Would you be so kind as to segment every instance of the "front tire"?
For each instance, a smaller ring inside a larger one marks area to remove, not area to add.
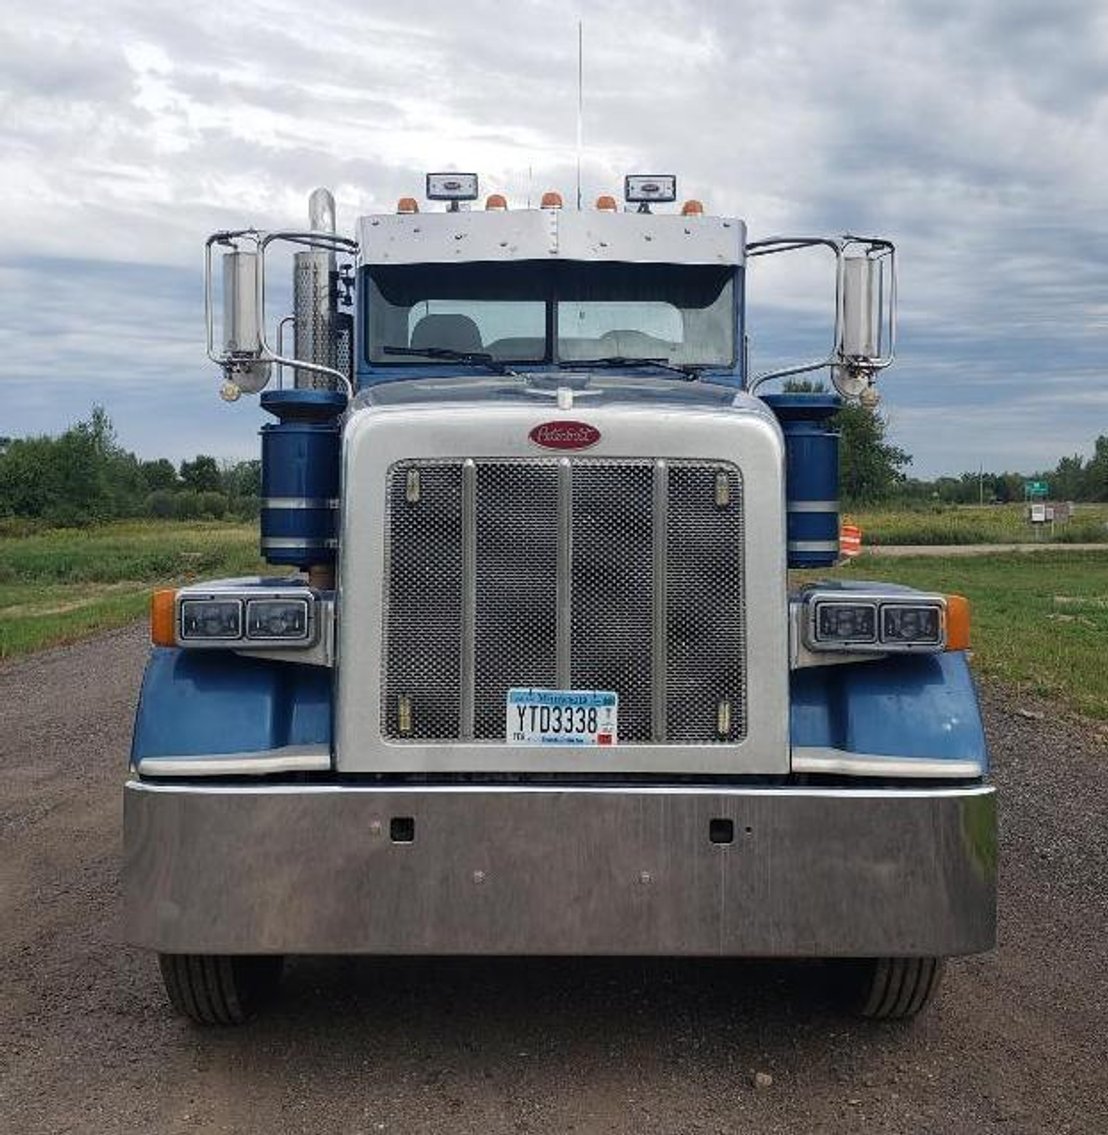
[[[238,1025],[249,1019],[271,1000],[279,985],[283,966],[283,957],[275,956],[159,954],[159,962],[167,995],[176,1012],[201,1025]]]
[[[847,991],[851,1009],[863,1017],[876,1020],[906,1020],[915,1016],[933,1001],[940,986],[946,959],[934,957],[861,959],[847,963]]]

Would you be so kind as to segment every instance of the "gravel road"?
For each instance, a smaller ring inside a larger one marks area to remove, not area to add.
[[[938,557],[1019,554],[1031,554],[1050,551],[1067,551],[1078,552],[1095,551],[1102,552],[1108,549],[1108,544],[1082,543],[1067,544],[1042,542],[1043,543],[1011,544],[934,545],[863,545],[863,555],[890,557]]]
[[[1108,1113],[1108,736],[994,689],[985,698],[1003,815],[1000,944],[994,955],[951,963],[938,1006],[911,1026],[864,1025],[835,1013],[815,965],[558,961],[301,960],[290,967],[283,999],[271,1015],[239,1031],[202,1031],[169,1015],[153,958],[118,944],[118,852],[122,769],[144,648],[142,630],[133,628],[0,666],[0,1130],[15,1132],[255,1131],[262,1132],[794,1132],[1107,1132]],[[773,1077],[769,1086],[754,1086],[758,1071]]]

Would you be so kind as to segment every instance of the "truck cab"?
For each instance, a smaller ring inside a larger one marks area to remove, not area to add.
[[[893,245],[873,237],[748,239],[742,220],[708,216],[697,201],[677,209],[675,178],[627,177],[623,211],[607,195],[582,211],[547,193],[538,209],[513,209],[496,193],[478,210],[476,175],[428,174],[429,212],[407,197],[394,213],[361,218],[354,239],[337,236],[330,194],[313,193],[307,231],[213,233],[208,246],[208,352],[224,373],[224,397],[260,392],[264,411],[261,552],[280,573],[158,592],[125,792],[125,910],[128,941],[157,952],[173,1006],[204,1024],[242,1021],[274,990],[283,957],[304,954],[682,955],[822,958],[867,1016],[910,1017],[934,997],[945,957],[991,949],[995,936],[995,802],[967,654],[969,610],[963,598],[856,581],[790,582],[790,569],[831,567],[839,558],[838,439],[830,421],[843,397],[871,399],[876,375],[892,361],[895,285]],[[757,376],[747,367],[746,271],[753,258],[821,248],[831,267],[835,338],[826,357]],[[274,323],[266,308],[266,255],[277,242],[294,247],[293,315]],[[824,367],[836,391],[760,393],[768,382]],[[222,250],[222,327],[216,331],[213,252]]]

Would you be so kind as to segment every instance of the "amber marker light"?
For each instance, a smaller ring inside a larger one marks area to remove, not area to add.
[[[971,621],[969,600],[961,595],[952,594],[946,596],[946,641],[945,650],[950,651],[959,651],[968,649],[970,645],[970,631]]]
[[[177,645],[176,622],[176,599],[177,593],[175,589],[160,589],[152,592],[150,614],[150,633],[151,641],[154,645],[171,647]]]
[[[418,201],[413,197],[402,197],[398,200],[396,210],[398,214],[417,214],[419,211]]]
[[[495,192],[487,197],[485,207],[486,211],[506,211],[508,208],[507,198],[503,195]]]
[[[546,209],[561,209],[563,206],[563,199],[561,194],[556,191],[547,191],[543,193],[541,200],[541,208]]]
[[[704,206],[699,200],[693,199],[689,199],[682,204],[681,215],[686,216],[703,215],[704,211]]]
[[[596,198],[595,207],[598,211],[613,212],[617,212],[617,204],[614,196],[610,195],[601,195]]]

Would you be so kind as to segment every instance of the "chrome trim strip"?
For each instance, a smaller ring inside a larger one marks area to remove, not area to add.
[[[840,511],[840,502],[836,499],[832,500],[787,500],[787,511],[793,513],[835,513]]]
[[[517,795],[545,795],[553,797],[589,797],[593,796],[648,797],[658,796],[751,799],[786,797],[790,799],[924,799],[961,798],[994,795],[996,790],[991,784],[931,788],[869,787],[864,788],[807,786],[769,787],[765,786],[737,787],[724,783],[679,785],[537,785],[523,782],[508,784],[491,783],[417,784],[376,783],[370,784],[349,783],[237,785],[231,787],[215,784],[164,785],[129,779],[126,789],[152,793],[189,794],[280,795],[319,796],[335,795],[344,796],[372,795],[401,796],[415,793],[422,796]]]
[[[338,542],[337,538],[315,539],[307,539],[283,537],[263,537],[260,545],[262,549],[304,550],[327,549],[334,549],[338,547]]]
[[[329,745],[286,746],[267,750],[199,756],[159,756],[142,758],[137,764],[137,772],[143,776],[179,777],[186,776],[217,776],[262,775],[298,771],[329,771],[331,767],[331,751]]]
[[[653,484],[653,563],[652,664],[652,716],[651,738],[653,742],[665,742],[667,735],[668,671],[667,615],[668,546],[668,493],[669,478],[667,461],[660,459],[655,462]]]
[[[267,497],[260,500],[260,508],[267,509],[299,510],[318,509],[338,509],[341,501],[337,498],[291,497]]]
[[[838,540],[827,541],[807,540],[787,541],[787,550],[801,552],[819,552],[838,551],[840,547]]]
[[[476,565],[476,510],[477,468],[474,459],[468,458],[462,462],[461,506],[462,510],[462,593],[461,601],[460,658],[459,738],[464,741],[470,741],[474,738],[475,719],[477,570]]]
[[[562,456],[559,460],[558,499],[557,589],[557,625],[556,678],[559,689],[569,689],[572,682],[572,672],[571,668],[573,632],[572,621],[572,584],[573,472],[571,459]]]
[[[985,761],[970,759],[919,758],[874,754],[860,754],[829,747],[795,746],[792,750],[792,772],[797,773],[819,773],[851,776],[917,778],[935,777],[952,779],[959,778],[979,778],[985,774]]]

